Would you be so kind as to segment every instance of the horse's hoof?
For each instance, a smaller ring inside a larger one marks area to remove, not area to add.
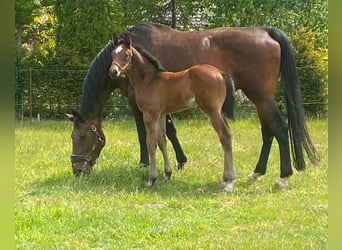
[[[169,172],[165,172],[165,180],[170,180],[171,179],[172,171],[167,171]]]
[[[146,184],[146,188],[151,188],[154,184],[156,180],[156,178],[148,180],[148,182]]]
[[[286,179],[288,178],[280,178],[275,182],[274,186],[277,188],[283,189],[284,188],[288,186]]]
[[[248,179],[252,181],[257,181],[260,179],[258,178],[262,176],[262,174],[253,172],[248,175]]]
[[[223,182],[224,190],[224,191],[228,193],[232,193],[234,188],[234,185],[236,181],[234,178],[234,180],[230,180],[226,182]]]
[[[177,167],[179,171],[180,170],[183,170],[184,168],[185,162],[183,163],[178,163]]]

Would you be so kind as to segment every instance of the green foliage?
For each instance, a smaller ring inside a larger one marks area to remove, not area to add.
[[[275,26],[285,31],[294,45],[302,89],[305,103],[317,103],[318,108],[313,105],[304,105],[308,115],[325,115],[327,99],[327,58],[328,44],[327,40],[328,28],[327,20],[328,10],[328,0],[307,0],[303,1],[289,0],[232,0],[228,2],[224,0],[209,1],[211,0],[188,1],[170,0],[169,1],[149,0],[138,1],[132,0],[83,0],[70,1],[66,0],[32,0],[28,1],[16,0],[16,17],[18,58],[17,63],[24,67],[42,67],[63,68],[78,67],[87,68],[96,55],[110,39],[113,32],[120,33],[128,27],[146,21],[174,25],[179,29],[184,30],[200,29],[223,26]],[[108,101],[108,112],[104,116],[111,116],[109,108],[121,102],[121,96],[115,92]],[[79,92],[78,88],[83,79],[77,79],[77,83],[69,87],[74,88],[71,92]],[[283,103],[278,91],[279,106]],[[49,85],[44,87],[49,90]],[[192,116],[192,111],[187,113]],[[46,106],[50,101],[46,100]]]
[[[110,39],[113,30],[110,18],[109,2],[98,0],[81,0],[77,1],[57,0],[55,4],[55,12],[57,20],[56,31],[56,50],[58,53],[56,60],[59,65],[70,65],[69,61],[75,66],[88,66],[94,57]]]
[[[60,69],[57,67],[47,70],[43,68],[37,68],[22,67],[16,69],[16,113],[18,118],[22,116],[28,117],[30,109],[30,81],[32,84],[32,108],[34,118],[39,113],[43,119],[59,119],[62,117],[62,113],[78,107],[81,99],[82,84],[86,73],[86,69],[79,68],[75,67],[66,69]]]
[[[16,27],[20,27],[22,26],[29,25],[33,20],[33,12],[38,9],[39,9],[40,3],[39,5],[40,1],[38,0],[15,0],[15,21]]]
[[[325,105],[311,105],[306,106],[306,104],[312,103],[325,104],[328,100],[328,50],[324,48],[316,48],[315,45],[314,38],[317,37],[315,32],[306,28],[299,28],[292,38],[296,55],[297,55],[296,60],[297,66],[299,70],[299,78],[305,109],[310,116],[316,115],[318,116],[325,115],[327,111]]]
[[[78,109],[81,100],[83,79],[84,80],[88,67],[76,67],[70,65],[66,67],[51,66],[47,69],[43,67],[39,67],[17,66],[15,74],[16,76],[16,90],[15,94],[16,112],[17,118],[28,117],[30,110],[30,96],[29,91],[31,80],[32,86],[32,110],[34,118],[39,113],[44,120],[49,119],[64,119],[63,112],[70,112],[71,109]],[[106,101],[103,113],[103,118],[112,119],[123,118],[128,116],[132,116],[132,112],[126,98],[121,95],[119,91],[114,91]]]
[[[309,165],[305,173],[296,172],[288,181],[289,187],[281,191],[272,186],[279,175],[279,154],[276,141],[273,143],[266,175],[255,183],[248,182],[246,177],[253,169],[258,157],[261,143],[259,123],[257,119],[239,120],[230,124],[233,132],[233,156],[238,178],[234,193],[225,195],[220,184],[222,172],[223,155],[216,135],[207,120],[203,119],[176,121],[178,134],[189,160],[182,171],[175,170],[169,183],[162,178],[162,155],[157,153],[159,177],[154,186],[149,191],[143,187],[149,173],[146,168],[138,167],[139,155],[137,138],[133,121],[105,122],[103,126],[107,142],[91,175],[78,178],[72,176],[70,160],[71,146],[70,134],[72,129],[72,122],[43,122],[39,124],[27,125],[16,124],[15,131],[15,241],[18,249],[196,249],[328,249],[328,129],[326,121],[310,121],[308,125],[313,140],[321,156],[321,164],[318,168]],[[170,158],[175,164],[175,157],[169,145]]]
[[[327,108],[326,104],[328,101],[328,50],[324,48],[315,48],[315,42],[316,32],[313,31],[304,27],[299,27],[290,39],[291,40],[296,57],[296,61],[298,72],[299,80],[305,111],[308,116],[313,116],[324,117],[327,113]],[[283,87],[279,84],[277,92],[277,100],[279,105],[284,112],[284,102]]]
[[[47,65],[49,61],[54,57],[55,41],[54,33],[55,23],[55,19],[52,6],[43,6],[39,4],[29,13],[25,13],[30,17],[29,21],[30,21],[29,25],[17,23],[17,37],[18,41],[17,48],[17,63],[23,65],[38,66]],[[19,20],[19,14],[17,15]]]

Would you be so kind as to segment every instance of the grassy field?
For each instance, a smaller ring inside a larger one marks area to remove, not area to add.
[[[313,140],[321,156],[321,165],[316,167],[309,164],[305,173],[295,172],[288,182],[289,186],[282,190],[272,187],[279,175],[279,159],[277,143],[273,143],[266,175],[259,182],[251,183],[247,180],[247,176],[254,168],[259,155],[261,140],[258,121],[254,119],[242,120],[230,123],[233,133],[233,147],[234,161],[238,178],[234,192],[230,194],[223,193],[220,183],[223,167],[223,154],[216,136],[206,119],[176,120],[178,134],[188,158],[188,162],[183,171],[176,170],[175,158],[169,142],[170,157],[174,165],[174,172],[170,182],[163,180],[162,157],[159,151],[157,155],[160,176],[151,190],[147,190],[143,187],[147,179],[147,169],[138,166],[139,150],[133,121],[106,122],[103,126],[107,141],[93,172],[87,177],[76,178],[72,176],[69,158],[71,151],[71,141],[70,136],[72,124],[68,122],[42,122],[38,124],[28,125],[17,124],[15,130],[15,159],[16,167],[15,190],[15,237],[17,249],[328,249],[328,128],[327,121],[309,121],[308,126]]]

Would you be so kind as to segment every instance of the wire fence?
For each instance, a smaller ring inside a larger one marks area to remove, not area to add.
[[[88,68],[38,68],[22,67],[17,65],[15,71],[15,111],[17,120],[27,119],[32,120],[50,119],[54,120],[65,119],[63,113],[68,112],[72,109],[77,109],[80,103],[82,94],[82,84],[87,72]],[[121,95],[119,91],[113,91],[105,104],[103,115],[104,119],[118,119],[132,117],[132,111],[128,103],[127,98]],[[317,89],[310,89],[310,92],[314,93],[312,97],[305,96],[303,105],[309,115],[321,118],[325,118],[328,110],[328,102],[327,98],[316,98]],[[235,113],[237,118],[257,115],[254,105],[246,98],[242,92],[238,91],[236,94],[236,104]],[[184,118],[202,113],[196,109],[174,114],[180,118]],[[277,104],[283,112],[286,112],[282,101],[280,100]],[[327,94],[327,85],[323,90]]]

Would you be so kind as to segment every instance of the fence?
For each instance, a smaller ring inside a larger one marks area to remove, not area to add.
[[[82,84],[87,72],[88,68],[33,68],[16,66],[15,79],[15,111],[17,119],[29,118],[31,121],[33,118],[42,119],[64,119],[63,112],[67,112],[73,109],[77,109],[81,101],[82,89]],[[325,117],[327,112],[327,98],[323,98],[327,93],[327,86],[323,86],[323,93],[317,97],[317,93],[322,91],[322,86],[318,85],[320,89],[318,91],[315,86],[310,88],[309,94],[304,93],[304,107],[310,116],[314,116]],[[129,106],[126,98],[120,95],[119,91],[114,91],[108,99],[105,105],[103,114],[104,118],[113,119],[132,116],[131,108]],[[249,102],[242,93],[237,92],[236,97],[236,112],[237,117],[245,117],[256,113],[254,105]],[[200,111],[185,111],[176,115],[180,118],[199,114]],[[279,97],[278,104],[281,110],[285,112],[283,101]]]

